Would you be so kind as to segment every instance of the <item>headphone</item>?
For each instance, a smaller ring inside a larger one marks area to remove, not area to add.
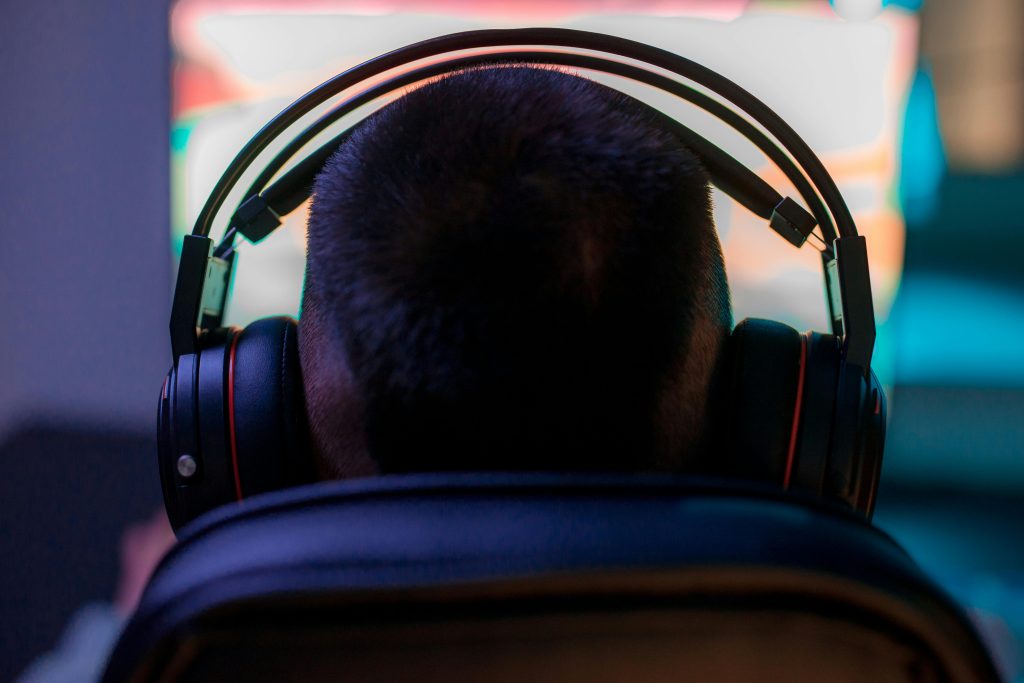
[[[720,387],[725,403],[722,428],[714,444],[718,473],[802,492],[846,506],[869,518],[873,511],[884,446],[886,405],[884,393],[870,366],[875,330],[865,242],[833,180],[805,142],[775,113],[747,91],[708,68],[673,53],[627,39],[569,29],[537,28],[468,31],[419,42],[367,61],[328,80],[288,106],[243,147],[216,184],[183,245],[170,318],[173,365],[163,382],[158,409],[158,456],[164,501],[175,530],[208,510],[256,494],[314,481],[294,320],[286,317],[265,318],[240,329],[222,327],[239,234],[254,244],[270,234],[286,216],[309,198],[316,173],[353,130],[352,126],[281,172],[316,135],[354,110],[408,85],[473,66],[516,62],[575,67],[631,79],[679,97],[721,119],[757,146],[790,180],[808,208],[779,193],[736,159],[671,117],[661,114],[659,119],[701,159],[714,185],[767,221],[773,230],[799,249],[812,237],[820,246],[832,333],[800,332],[775,321],[746,319],[729,336]],[[250,186],[218,245],[208,237],[213,221],[228,195],[260,154],[303,116],[344,91],[362,88],[312,123],[273,157]],[[676,79],[687,78],[722,97],[729,105]],[[402,70],[383,81],[378,77],[396,69]],[[595,51],[631,61],[596,56]]]

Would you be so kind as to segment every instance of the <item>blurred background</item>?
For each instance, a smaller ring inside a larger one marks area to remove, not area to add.
[[[0,680],[9,680],[58,639],[67,621],[83,603],[110,600],[116,591],[121,534],[160,505],[153,429],[157,390],[170,361],[166,323],[180,243],[220,174],[246,140],[295,97],[349,65],[422,38],[473,28],[554,25],[617,34],[678,52],[723,73],[775,108],[816,150],[836,179],[869,245],[879,333],[875,368],[890,392],[889,436],[876,522],[900,540],[927,570],[1005,639],[1013,677],[1024,680],[1014,654],[1024,641],[1024,313],[1024,270],[1016,263],[1024,238],[1015,209],[1024,190],[1024,6],[1016,0],[695,0],[301,0],[180,0],[175,3],[41,1],[5,4],[0,47],[3,146],[0,155],[0,325],[0,460],[5,474],[0,485]],[[811,248],[795,251],[742,208],[716,193],[715,217],[725,248],[737,317],[771,317],[804,329],[828,329],[817,255]],[[298,313],[304,258],[304,211],[257,248],[241,248],[228,322],[241,324],[270,313]],[[782,189],[786,182],[774,167],[722,123],[634,84],[604,79],[683,119]]]

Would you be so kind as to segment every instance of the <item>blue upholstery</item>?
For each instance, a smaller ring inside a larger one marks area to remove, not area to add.
[[[193,652],[215,652],[219,640],[208,635],[251,631],[267,642],[288,623],[314,634],[339,628],[427,618],[438,625],[454,614],[488,620],[558,608],[558,612],[674,609],[739,615],[804,614],[884,633],[949,680],[997,680],[990,661],[965,616],[888,536],[854,515],[818,503],[751,486],[670,477],[533,474],[407,475],[319,484],[258,497],[206,515],[187,527],[156,573],[113,655],[105,681],[152,680],[170,663],[187,674]],[[239,655],[240,667],[253,658]]]

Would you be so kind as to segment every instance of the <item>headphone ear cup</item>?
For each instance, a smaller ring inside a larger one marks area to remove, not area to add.
[[[823,484],[822,496],[842,500],[869,518],[873,511],[884,446],[886,407],[884,393],[874,373],[857,366],[841,363],[837,382],[835,418],[832,425],[833,437]]]
[[[727,345],[727,409],[721,423],[721,474],[762,481],[809,492],[823,499],[842,502],[870,517],[874,503],[884,445],[886,404],[884,394],[873,372],[866,379],[863,370],[845,365],[837,337],[813,332],[802,335],[782,323],[748,318],[735,327]]]
[[[230,348],[227,369],[228,446],[238,500],[244,497],[314,481],[314,471],[308,448],[308,430],[298,349],[296,320],[286,317],[258,319],[235,337]]]
[[[787,467],[791,467],[790,450],[793,435],[794,413],[801,379],[803,344],[801,335],[791,327],[774,321],[747,318],[734,328],[727,345],[728,365],[725,376],[728,408],[721,421],[723,475],[774,483],[781,486],[788,483]]]
[[[237,332],[235,328],[221,328],[204,334],[200,349],[195,353],[182,355],[171,369],[161,390],[158,415],[158,460],[165,505],[172,527],[176,530],[199,515],[218,506],[237,500],[227,441],[226,396],[225,383],[228,351]]]

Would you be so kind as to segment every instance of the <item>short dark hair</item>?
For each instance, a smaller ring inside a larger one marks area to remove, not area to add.
[[[720,247],[712,222],[708,178],[696,157],[660,125],[649,107],[606,86],[557,70],[516,65],[479,68],[453,74],[415,89],[364,120],[316,179],[310,216],[303,324],[309,330],[303,353],[317,353],[317,344],[339,344],[361,402],[367,449],[380,471],[570,469],[653,469],[659,402],[667,389],[667,377],[687,352],[700,318],[728,327],[731,316]]]

